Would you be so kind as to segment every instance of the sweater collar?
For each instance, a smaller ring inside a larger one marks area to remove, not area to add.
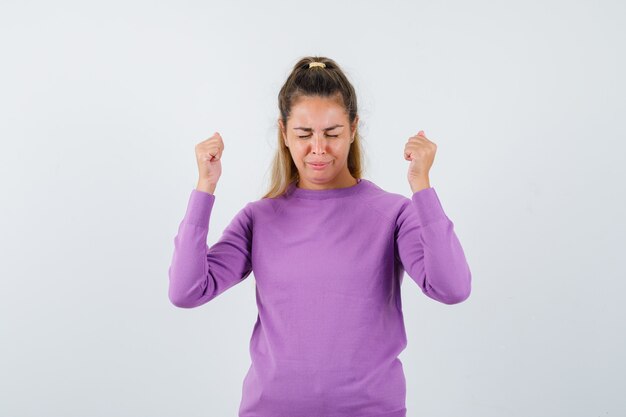
[[[327,189],[317,190],[300,188],[296,186],[297,180],[289,184],[287,188],[287,195],[290,197],[308,199],[317,199],[340,198],[355,194],[364,189],[368,180],[362,178],[358,180],[357,184],[347,187]]]

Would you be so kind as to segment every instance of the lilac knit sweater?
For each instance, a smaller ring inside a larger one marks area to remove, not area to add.
[[[247,203],[234,217],[217,242],[209,247],[207,241],[210,216],[215,200],[215,195],[192,189],[186,212],[174,241],[174,251],[169,273],[169,299],[176,306],[189,309],[206,303],[254,273],[258,313],[249,344],[251,364],[243,380],[239,417],[406,417],[406,381],[399,355],[407,343],[403,317],[400,290],[405,271],[427,297],[445,304],[461,303],[471,293],[471,273],[461,245],[433,187],[415,192],[411,198],[385,191],[367,179],[361,179],[355,186],[325,190],[301,189],[291,183],[286,194],[276,198],[266,198]]]

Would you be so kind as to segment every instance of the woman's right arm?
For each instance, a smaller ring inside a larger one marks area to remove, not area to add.
[[[199,171],[199,178],[197,188],[193,190],[190,196],[186,213],[180,225],[174,240],[174,252],[169,271],[169,299],[175,305],[182,308],[192,308],[206,303],[247,277],[252,271],[251,259],[252,225],[253,218],[250,203],[240,210],[223,232],[222,238],[210,248],[206,243],[211,212],[215,201],[214,192],[221,174],[221,158],[224,145],[220,134],[216,131],[212,137],[197,144],[195,148],[196,159]]]

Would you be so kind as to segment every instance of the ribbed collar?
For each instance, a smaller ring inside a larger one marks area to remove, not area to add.
[[[362,191],[371,182],[366,179],[358,179],[358,183],[352,186],[339,188],[316,190],[300,188],[296,186],[297,180],[289,184],[286,192],[286,196],[295,198],[310,199],[318,199],[340,198],[356,194]]]

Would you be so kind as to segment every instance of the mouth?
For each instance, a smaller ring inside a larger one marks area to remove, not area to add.
[[[322,169],[326,167],[330,163],[307,163],[314,169]]]

